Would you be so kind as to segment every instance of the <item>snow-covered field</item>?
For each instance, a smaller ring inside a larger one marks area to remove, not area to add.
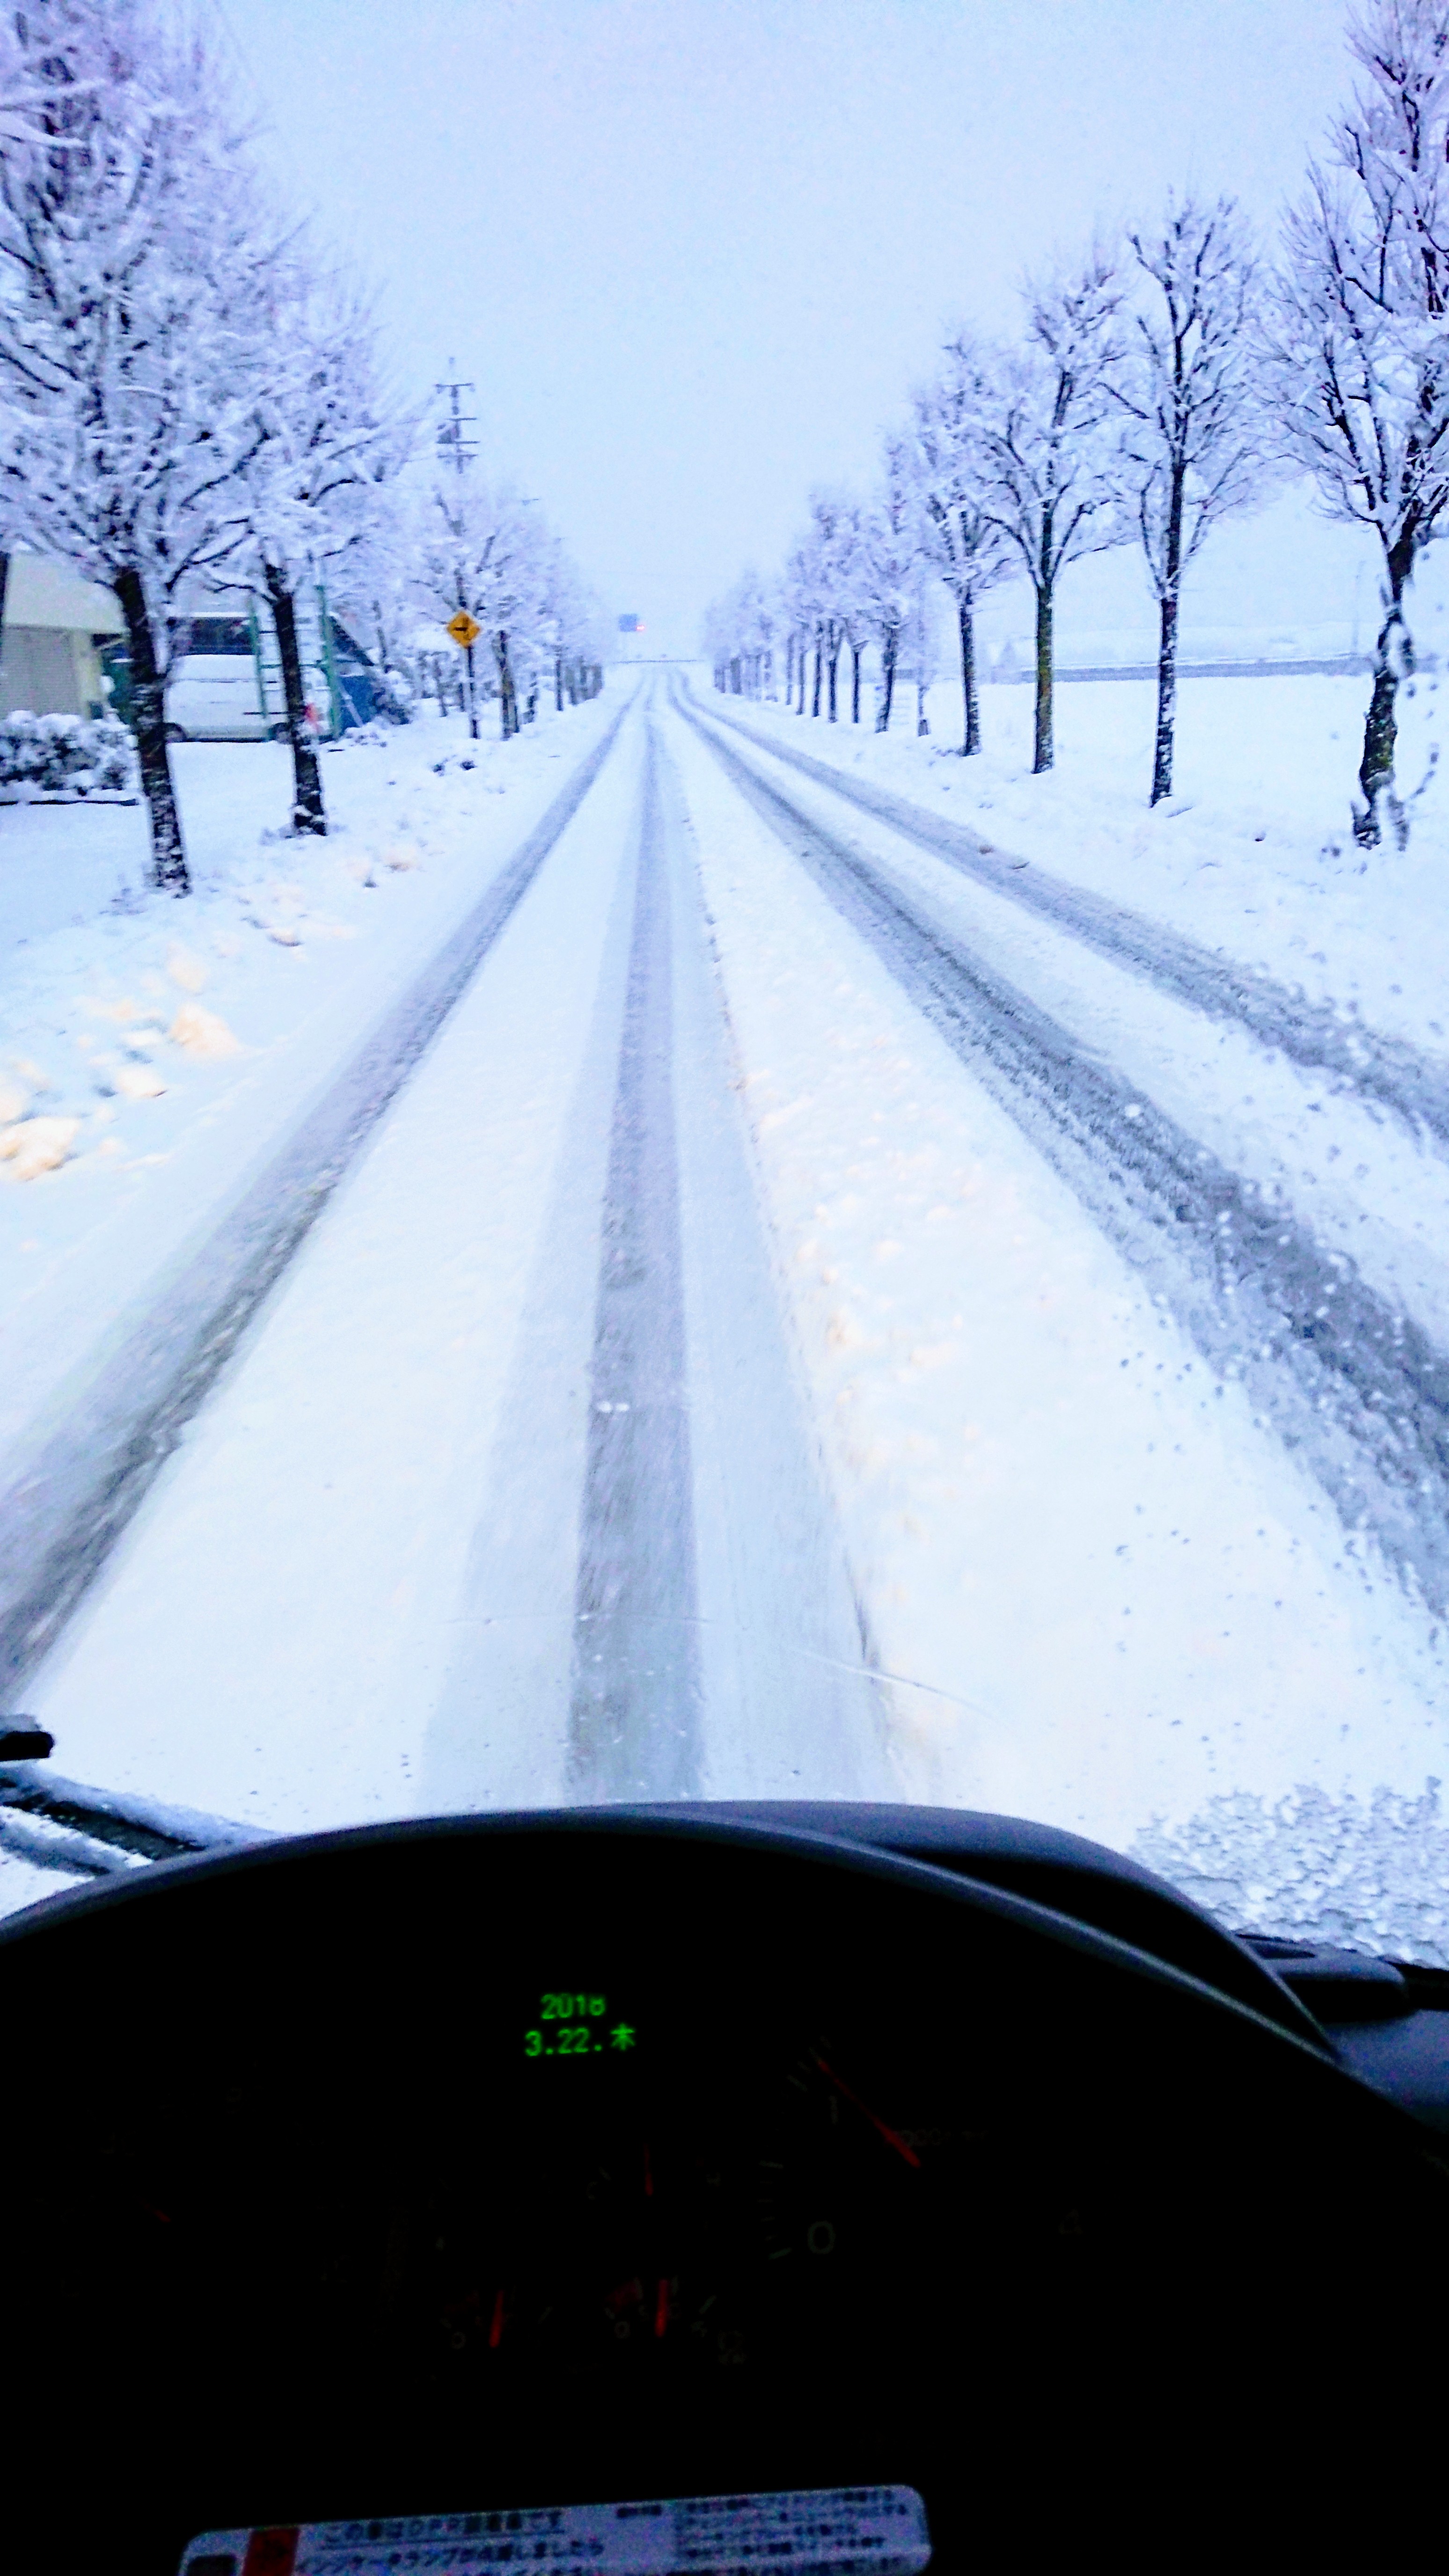
[[[1151,915],[1373,1023],[1449,1055],[1449,917],[1438,893],[1449,864],[1449,777],[1435,768],[1449,725],[1449,681],[1432,672],[1400,692],[1400,782],[1412,802],[1409,848],[1362,852],[1348,829],[1370,682],[1365,678],[1318,676],[1185,680],[1181,685],[1173,798],[1150,808],[1156,688],[1143,681],[1065,682],[1056,691],[1056,768],[1042,777],[1031,776],[1033,690],[1025,684],[988,685],[981,690],[983,753],[963,761],[960,684],[942,681],[928,693],[929,739],[916,739],[914,690],[898,689],[890,735],[873,732],[873,692],[867,692],[859,729],[732,698],[726,711],[976,828],[999,847]],[[694,679],[706,700],[716,696],[702,671]]]
[[[1203,1277],[1131,1214],[1109,1146],[1072,1147],[914,996],[902,965],[741,788],[661,678],[271,1298],[26,1694],[71,1775],[281,1827],[453,1804],[497,1805],[670,1786],[708,1794],[887,1794],[1024,1811],[1151,1854],[1231,1915],[1449,1953],[1449,1842],[1430,1783],[1444,1770],[1446,1647],[1429,1580],[1439,1489],[1423,1496],[1399,1557],[1371,1408],[1322,1447],[1292,1354],[1238,1370],[1202,1323]],[[629,692],[620,674],[603,701],[459,769],[461,742],[434,722],[328,761],[338,834],[312,849],[260,839],[285,781],[270,749],[182,754],[200,899],[57,921],[53,886],[32,868],[7,1025],[36,1107],[79,1122],[61,1169],[0,1187],[8,1243],[6,1440],[13,1454],[69,1404],[79,1381],[507,859]],[[1438,790],[1419,800],[1412,847],[1361,858],[1343,828],[1362,684],[1323,679],[1186,685],[1179,799],[1147,815],[1152,693],[1129,682],[1062,688],[1056,777],[1028,777],[1029,691],[989,689],[982,763],[942,757],[951,693],[935,693],[932,740],[859,734],[716,698],[697,677],[698,704],[981,828],[995,844],[1433,1051]],[[1092,1099],[1109,1077],[1148,1131],[1193,1139],[1321,1259],[1440,1350],[1449,1338],[1449,1195],[1433,1140],[978,885],[766,755],[759,763],[959,955],[1046,1014]],[[608,1252],[633,1193],[647,1212],[648,1297],[620,1344]],[[132,816],[0,816],[0,840],[102,827],[85,903],[136,845]],[[664,1667],[676,1674],[679,1725],[656,1723]],[[1365,1513],[1346,1529],[1343,1480],[1362,1474]],[[37,1883],[9,1862],[6,1903]]]

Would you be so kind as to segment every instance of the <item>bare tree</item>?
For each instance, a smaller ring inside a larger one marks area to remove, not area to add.
[[[276,252],[221,78],[202,39],[175,30],[152,0],[37,0],[7,21],[14,47],[52,95],[41,115],[44,142],[9,134],[0,163],[0,509],[13,532],[114,591],[126,626],[142,786],[149,812],[155,884],[176,896],[190,889],[166,739],[165,692],[183,591],[232,555],[247,531],[241,470],[255,443],[241,323]]]
[[[975,604],[1016,569],[1012,544],[988,505],[992,469],[986,429],[996,401],[996,385],[990,360],[970,336],[962,330],[950,337],[936,378],[913,396],[914,441],[919,470],[925,552],[956,605],[964,708],[963,756],[976,755],[981,746],[974,629]]]
[[[1311,169],[1307,195],[1290,215],[1265,330],[1267,374],[1273,413],[1288,454],[1312,473],[1330,516],[1373,529],[1383,560],[1382,616],[1352,824],[1361,846],[1378,845],[1385,809],[1402,846],[1408,823],[1395,789],[1396,699],[1399,682],[1414,665],[1404,597],[1417,563],[1443,528],[1449,503],[1449,0],[1378,0],[1349,24],[1349,45],[1366,78],[1333,133],[1329,165]]]
[[[95,33],[95,11],[83,0],[68,8],[53,4],[43,13],[6,9],[0,16],[0,149],[39,146],[48,152],[65,148],[64,115],[80,94],[93,95],[98,85],[99,63],[88,80],[77,65],[90,55]],[[68,34],[71,43],[62,50],[62,39]]]
[[[356,288],[320,272],[295,244],[266,281],[258,306],[250,372],[256,391],[256,437],[242,475],[249,502],[249,534],[241,559],[243,574],[265,602],[276,633],[293,770],[292,828],[298,832],[326,834],[315,716],[307,701],[297,618],[297,599],[368,536],[380,493],[405,465],[418,424],[385,394],[374,314]]]
[[[889,730],[903,634],[907,631],[918,583],[921,554],[920,514],[912,458],[904,439],[887,441],[881,487],[866,524],[867,574],[871,617],[881,661],[881,693],[876,720],[877,731]]]
[[[1151,583],[1159,603],[1158,705],[1151,801],[1154,805],[1171,793],[1176,707],[1179,604],[1183,576],[1214,524],[1260,497],[1264,478],[1257,376],[1249,324],[1259,282],[1251,242],[1233,201],[1223,198],[1207,206],[1188,196],[1180,205],[1171,200],[1159,231],[1128,234],[1145,292],[1130,318],[1126,359],[1111,388],[1124,413],[1123,458]]]
[[[411,553],[411,510],[404,477],[380,486],[372,497],[363,529],[329,573],[329,591],[351,631],[368,640],[390,702],[406,703],[425,680],[423,665],[413,645],[413,567]]]
[[[815,713],[819,711],[821,668],[819,644],[820,608],[816,565],[812,549],[804,543],[793,548],[787,562],[783,585],[785,606],[795,640],[796,670],[799,691],[797,713],[804,715],[811,645],[815,645]]]
[[[1060,572],[1073,561],[1122,541],[1121,476],[1109,385],[1120,358],[1119,315],[1124,291],[1111,261],[1095,250],[1080,273],[1029,287],[1026,347],[1005,365],[998,393],[985,422],[985,451],[991,478],[988,514],[1015,548],[1033,585],[1036,607],[1036,684],[1034,774],[1050,769],[1054,760],[1054,603]]]
[[[811,503],[810,544],[814,551],[821,640],[827,677],[827,710],[829,723],[838,722],[838,676],[840,655],[846,640],[848,600],[854,577],[852,554],[858,543],[859,521],[848,495],[831,492],[816,494]]]
[[[510,486],[491,487],[472,466],[459,475],[445,470],[433,478],[424,501],[418,533],[417,572],[419,599],[441,621],[460,608],[471,614],[489,637],[498,678],[501,734],[505,740],[520,731],[516,662],[520,647],[528,645],[536,618],[547,537],[541,522]]]

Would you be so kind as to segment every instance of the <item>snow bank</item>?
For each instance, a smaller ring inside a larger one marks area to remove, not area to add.
[[[138,780],[132,738],[124,726],[111,718],[89,719],[54,713],[39,715],[19,709],[0,720],[0,790],[18,791],[22,796],[63,796],[69,799],[100,793],[135,795]]]
[[[941,682],[928,693],[929,739],[914,736],[914,691],[900,694],[890,735],[849,727],[738,699],[720,700],[702,670],[693,683],[705,705],[878,782],[980,832],[993,845],[1168,922],[1197,940],[1436,1052],[1449,1048],[1449,920],[1441,895],[1449,859],[1449,785],[1435,766],[1449,723],[1449,681],[1432,672],[1401,691],[1400,778],[1413,803],[1409,849],[1358,850],[1347,827],[1370,681],[1330,675],[1186,680],[1181,684],[1174,797],[1154,811],[1148,807],[1156,710],[1152,681],[1065,682],[1056,698],[1057,768],[1031,776],[1032,689],[992,684],[982,690],[983,754],[963,761],[960,684]]]
[[[879,962],[739,799],[700,738],[679,725],[669,735],[688,793],[764,1188],[854,1576],[881,1668],[924,1686],[901,1704],[894,1736],[905,1796],[1032,1815],[1123,1848],[1154,1814],[1180,1826],[1228,1787],[1273,1802],[1306,1778],[1334,1799],[1416,1794],[1442,1752],[1445,1657],[1438,1635],[1396,1584],[1352,1549],[1312,1479],[1260,1422],[1240,1384],[1223,1383],[1018,1127],[975,1082]]]
[[[148,892],[142,810],[19,808],[0,817],[0,1455],[66,1409],[128,1314],[146,1304],[409,976],[443,940],[612,718],[627,682],[587,706],[543,719],[510,744],[469,742],[461,721],[431,717],[358,747],[344,741],[323,756],[332,832],[325,840],[288,838],[289,752],[273,744],[178,746],[175,772],[197,891],[183,905]]]

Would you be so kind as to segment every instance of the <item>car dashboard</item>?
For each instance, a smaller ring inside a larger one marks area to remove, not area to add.
[[[1214,2348],[1227,2317],[1240,2353],[1271,2351],[1281,2410],[1449,2287],[1449,2176],[1434,2132],[1360,2081],[1284,1977],[1155,1882],[1062,1835],[909,1811],[715,1808],[452,1819],[319,1837],[163,1868],[12,1921],[0,1941],[32,2083],[4,2144],[12,2311],[27,2318],[7,2420],[25,2424],[36,2497],[63,2500],[68,2540],[53,2563],[173,2571],[384,2563],[297,2553],[301,2530],[421,2531],[428,2516],[494,2516],[494,2538],[385,2563],[472,2568],[527,2554],[506,2516],[719,2497],[912,2497],[930,2542],[777,2542],[790,2565],[964,2565],[994,2509],[1069,2520],[1089,2494],[1119,2516],[1181,2446],[1229,2446],[1242,2381]],[[556,2541],[554,2564],[617,2563]]]

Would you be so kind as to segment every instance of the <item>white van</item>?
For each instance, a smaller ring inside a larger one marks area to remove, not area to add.
[[[173,740],[241,741],[286,738],[285,699],[275,634],[271,620],[248,601],[225,614],[201,613],[189,618],[189,647],[168,684],[166,705],[168,737]],[[341,709],[326,647],[325,607],[299,596],[296,606],[306,694],[319,732],[326,739],[341,730]]]

